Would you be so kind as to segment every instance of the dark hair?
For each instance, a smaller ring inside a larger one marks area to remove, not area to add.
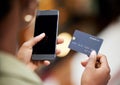
[[[3,20],[4,17],[7,16],[8,12],[9,13],[11,9],[11,4],[13,0],[0,0],[0,21]]]

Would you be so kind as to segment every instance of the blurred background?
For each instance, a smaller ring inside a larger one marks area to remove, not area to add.
[[[68,48],[67,48],[70,41],[72,37],[73,33],[76,29],[85,32],[99,37],[104,39],[103,45],[102,46],[100,50],[100,53],[105,54],[107,57],[111,70],[111,80],[110,80],[108,85],[120,85],[120,44],[120,0],[40,0],[39,3],[38,9],[43,10],[59,10],[60,14],[59,19],[59,31],[58,36],[63,38],[64,39],[64,43],[56,47],[62,49],[61,51],[62,51],[60,55],[58,55],[56,59],[52,63],[50,66],[44,67],[41,68],[36,71],[42,79],[43,80],[45,85],[80,85],[80,80],[82,73],[84,69],[81,65],[80,62],[88,58],[86,55],[73,51]],[[33,37],[34,31],[34,21],[30,23],[30,24],[22,33],[20,41],[19,45],[20,44],[21,44],[25,41]]]

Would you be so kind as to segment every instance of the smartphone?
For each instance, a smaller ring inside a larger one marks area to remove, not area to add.
[[[55,39],[57,39],[58,29],[58,25],[59,11],[57,10],[43,10],[45,11],[41,10],[38,10],[37,13],[35,23],[34,37],[42,33],[45,33],[46,35],[44,38],[33,47],[32,60],[54,60],[56,56],[56,51],[55,53],[56,49],[56,44],[57,40]]]

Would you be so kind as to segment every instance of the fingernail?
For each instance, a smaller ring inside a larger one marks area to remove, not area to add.
[[[96,52],[97,51],[93,50],[90,55],[90,57],[96,57]]]
[[[45,60],[44,63],[46,66],[50,65],[50,61]]]
[[[40,36],[43,37],[45,36],[45,33],[41,33]]]

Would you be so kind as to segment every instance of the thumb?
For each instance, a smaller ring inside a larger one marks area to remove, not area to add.
[[[95,67],[96,59],[96,51],[92,51],[89,58],[88,63],[86,67],[93,67],[94,68]]]
[[[33,38],[28,41],[27,42],[28,46],[32,47],[40,41],[45,37],[45,33],[43,33]]]

